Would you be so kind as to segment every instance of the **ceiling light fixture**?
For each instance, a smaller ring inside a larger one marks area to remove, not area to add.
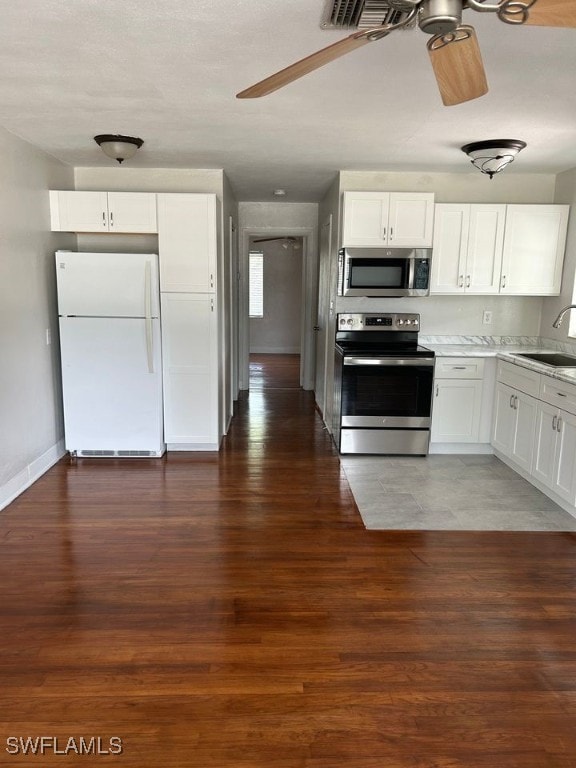
[[[472,164],[482,172],[488,175],[492,179],[495,174],[501,171],[514,160],[516,155],[527,146],[526,143],[520,140],[502,139],[500,140],[494,140],[480,141],[467,144],[461,147],[462,151],[466,153],[471,159]]]
[[[286,195],[286,191],[284,189],[278,188],[273,191],[273,195],[277,197],[282,197]]]
[[[137,151],[144,143],[142,139],[128,136],[120,135],[103,134],[93,137],[96,142],[107,156],[116,160],[120,164],[125,160],[134,156]]]

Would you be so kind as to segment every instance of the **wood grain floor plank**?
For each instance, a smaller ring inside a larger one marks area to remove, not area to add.
[[[240,399],[232,425],[219,454],[169,454],[161,460],[62,460],[0,515],[0,766],[101,765],[102,761],[134,768],[361,768],[576,768],[576,535],[568,533],[365,531],[335,450],[315,408],[312,394],[299,389],[299,357],[262,355],[254,359],[254,390]],[[124,742],[122,756],[9,755],[4,747],[7,737],[51,735],[64,740],[71,736],[120,736]]]

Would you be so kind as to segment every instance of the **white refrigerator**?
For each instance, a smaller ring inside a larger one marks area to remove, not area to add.
[[[105,253],[86,253],[59,251],[55,253],[57,283],[66,449],[73,455],[96,457],[155,457],[164,454],[162,391],[162,377],[158,259],[157,254]]]

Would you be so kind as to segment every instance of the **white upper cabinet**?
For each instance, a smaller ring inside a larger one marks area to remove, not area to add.
[[[214,293],[217,261],[217,200],[215,194],[177,193],[158,193],[158,228],[160,263],[160,286],[162,292]]]
[[[560,292],[566,235],[569,212],[569,205],[508,205],[503,253],[503,259],[500,292],[504,294],[527,295],[556,295]]]
[[[454,293],[494,294],[499,292],[506,211],[506,205],[472,204],[437,204],[435,208],[434,234],[432,264],[431,293],[447,294]]]
[[[157,233],[156,204],[156,193],[139,192],[56,191],[55,191],[50,191],[51,231],[88,232],[144,233]]]
[[[345,192],[343,210],[343,233],[342,246],[377,247],[387,246],[394,247],[432,247],[434,208],[434,193],[426,193],[349,192]]]

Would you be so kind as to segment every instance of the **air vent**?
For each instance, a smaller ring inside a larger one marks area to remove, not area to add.
[[[111,450],[81,450],[77,452],[79,456],[92,457],[115,457],[115,452]]]
[[[160,457],[161,453],[153,451],[135,450],[79,450],[76,455],[86,457],[103,457],[107,458],[114,457],[131,457],[135,458],[142,457]]]
[[[387,24],[396,24],[405,19],[413,6],[409,1],[402,8],[402,3],[397,0],[328,0],[325,12],[321,26],[326,29],[368,29]]]

